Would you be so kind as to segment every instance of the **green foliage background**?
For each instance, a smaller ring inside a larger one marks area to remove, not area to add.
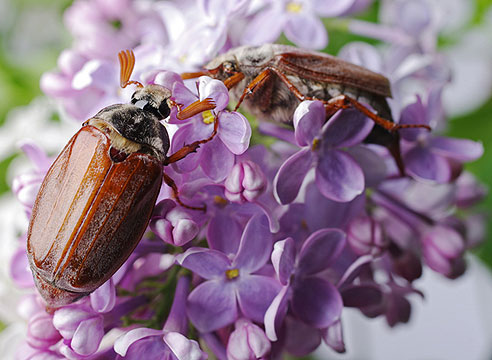
[[[56,67],[56,60],[61,50],[70,46],[70,38],[66,33],[49,43],[40,52],[39,50],[27,59],[19,60],[12,51],[12,39],[15,32],[22,31],[16,24],[22,13],[32,8],[53,7],[58,14],[61,22],[63,12],[70,4],[71,0],[11,0],[12,11],[9,15],[11,27],[0,29],[0,127],[4,123],[8,112],[15,107],[27,105],[32,99],[41,94],[39,87],[39,78],[44,71],[50,70]],[[482,141],[485,148],[485,155],[477,161],[468,165],[467,169],[473,173],[492,190],[492,98],[480,108],[468,114],[450,121],[449,136],[459,137]],[[330,43],[326,51],[335,55],[342,46],[351,41],[360,40],[372,43],[378,43],[376,41],[348,33],[344,27],[343,21],[332,19],[327,19],[325,24],[329,30]],[[470,0],[475,2],[475,13],[468,27],[479,26],[485,19],[485,15],[492,5],[492,0]],[[488,239],[476,252],[492,270],[492,225],[489,221]],[[9,185],[6,180],[6,171],[13,158],[19,154],[15,154],[0,162],[0,195],[9,191]],[[376,22],[379,6],[377,1],[359,18]],[[458,38],[441,38],[439,42],[443,48],[457,42]],[[489,196],[482,206],[485,211],[492,215],[492,197]],[[44,18],[39,18],[38,24],[43,24]]]

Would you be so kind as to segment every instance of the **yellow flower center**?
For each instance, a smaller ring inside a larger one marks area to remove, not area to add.
[[[209,124],[213,124],[215,119],[215,115],[210,111],[212,110],[207,110],[202,113],[203,121],[204,123],[208,125]]]
[[[224,206],[228,204],[228,201],[222,197],[218,195],[216,195],[215,197],[214,195],[214,200],[215,204],[220,206]]]
[[[286,9],[288,12],[295,13],[300,13],[302,10],[302,4],[294,2],[289,2],[286,7]]]
[[[181,63],[185,63],[187,59],[187,55],[185,54],[184,54],[182,55],[178,58],[179,63],[180,62]]]
[[[312,143],[312,145],[311,150],[314,151],[317,149],[320,144],[320,140],[316,138],[315,138]]]
[[[231,280],[238,277],[239,275],[239,270],[237,269],[230,269],[225,272],[226,274],[227,279]]]

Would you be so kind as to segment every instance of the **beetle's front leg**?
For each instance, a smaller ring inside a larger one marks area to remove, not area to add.
[[[172,100],[168,100],[170,107],[172,106],[176,107],[178,111],[175,117],[179,120],[183,120],[187,119],[204,111],[211,110],[216,107],[215,103],[212,98],[207,98],[203,100],[198,100],[184,108],[182,108],[182,105]]]
[[[217,113],[214,118],[214,127],[213,131],[209,137],[205,139],[196,141],[188,145],[185,144],[184,146],[173,154],[166,158],[163,163],[165,166],[178,161],[184,158],[191,153],[196,152],[200,145],[204,144],[212,140],[215,136],[217,134],[219,122]]]

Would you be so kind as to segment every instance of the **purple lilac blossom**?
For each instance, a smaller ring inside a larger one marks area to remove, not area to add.
[[[318,188],[323,195],[329,199],[341,202],[351,201],[363,192],[365,186],[364,181],[364,174],[361,168],[353,158],[343,148],[353,146],[363,141],[371,131],[374,123],[359,112],[352,110],[339,111],[325,123],[325,110],[321,102],[313,101],[305,101],[300,104],[294,115],[294,122],[296,141],[301,148],[298,152],[291,156],[280,168],[275,181],[276,193],[281,203],[285,204],[291,202],[296,198],[305,176],[314,164],[316,171],[315,177]]]
[[[241,113],[224,111],[229,101],[228,90],[222,82],[206,77],[200,77],[197,85],[199,96],[197,96],[187,89],[182,82],[175,82],[172,89],[173,96],[176,102],[186,107],[196,101],[209,98],[213,100],[216,106],[214,110],[199,114],[184,120],[178,120],[171,115],[170,123],[182,125],[174,135],[172,140],[171,151],[178,151],[184,144],[188,144],[194,141],[206,139],[211,135],[214,128],[214,117],[217,116],[219,124],[216,137],[210,142],[200,147],[201,151],[190,155],[175,165],[182,172],[190,171],[200,166],[206,175],[218,182],[224,180],[230,172],[234,164],[234,155],[240,155],[247,149],[251,135],[251,129],[247,120]]]
[[[320,17],[333,17],[347,14],[351,9],[355,9],[361,1],[353,0],[332,0],[328,1],[308,0],[297,0],[295,1],[285,0],[279,1],[267,1],[263,9],[259,11],[245,29],[242,40],[246,44],[258,45],[275,41],[280,35],[283,32],[288,39],[300,47],[311,49],[323,49],[328,43],[328,35]]]
[[[124,266],[107,282],[88,297],[48,314],[35,290],[26,255],[24,234],[18,237],[20,246],[11,259],[11,273],[16,285],[27,290],[18,310],[27,323],[26,340],[19,349],[18,358],[131,358],[205,359],[206,355],[198,345],[206,342],[210,355],[220,359],[283,358],[286,351],[295,356],[309,355],[323,341],[335,351],[345,352],[342,307],[359,309],[367,318],[384,317],[390,327],[410,320],[411,311],[410,294],[422,294],[413,286],[425,266],[451,279],[465,272],[464,252],[483,238],[484,216],[470,213],[487,192],[463,168],[463,163],[477,159],[483,152],[481,143],[435,135],[446,127],[441,95],[450,78],[449,67],[436,47],[440,24],[426,0],[385,2],[382,7],[384,24],[371,24],[349,19],[349,30],[389,42],[385,55],[368,44],[350,43],[340,51],[340,57],[388,76],[394,97],[388,100],[396,123],[430,124],[435,131],[401,130],[402,156],[409,176],[401,178],[385,147],[362,144],[374,123],[353,110],[340,111],[327,121],[321,102],[302,102],[294,115],[294,129],[272,130],[272,125],[260,123],[258,128],[278,136],[266,146],[249,147],[252,130],[243,114],[228,111],[229,94],[223,83],[206,77],[184,83],[175,71],[195,71],[216,55],[234,46],[277,40],[280,34],[303,48],[324,48],[329,38],[320,18],[352,14],[368,5],[370,0],[235,1],[217,0],[156,1],[94,0],[75,2],[66,12],[65,21],[74,38],[73,47],[64,51],[58,61],[58,70],[44,74],[40,87],[75,118],[83,121],[108,104],[127,102],[134,88],[119,89],[116,52],[134,47],[137,60],[132,80],[162,85],[172,91],[172,100],[184,106],[211,97],[217,108],[180,121],[173,107],[170,118],[163,121],[173,139],[170,154],[190,142],[207,138],[212,133],[214,116],[218,116],[219,126],[216,138],[179,162],[164,169],[178,187],[181,199],[189,205],[206,205],[206,213],[182,208],[172,198],[172,191],[164,184],[147,233]],[[28,143],[22,148],[33,164],[33,170],[14,179],[13,191],[29,217],[37,191],[51,161],[40,148]],[[123,334],[118,340],[111,338],[112,329]]]

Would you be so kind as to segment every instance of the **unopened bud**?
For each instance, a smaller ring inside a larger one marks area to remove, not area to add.
[[[239,203],[250,202],[254,200],[264,192],[267,184],[266,179],[260,167],[255,163],[251,161],[245,161],[235,165],[225,182],[225,196],[229,201]]]
[[[354,252],[358,255],[368,255],[379,256],[388,248],[388,242],[383,232],[381,225],[372,218],[368,216],[365,216],[354,219],[350,224],[347,233],[347,238],[350,245]]]

